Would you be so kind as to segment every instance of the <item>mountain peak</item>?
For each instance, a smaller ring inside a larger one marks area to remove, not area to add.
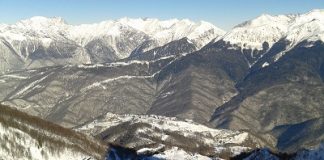
[[[274,16],[267,14],[264,13],[262,14],[255,19],[254,20],[254,21],[259,20],[263,20],[261,21],[265,20],[268,20],[273,18]]]
[[[209,22],[205,21],[201,21],[197,24],[200,26],[204,28],[217,28],[216,26]],[[221,30],[222,29],[220,29],[220,30]],[[218,28],[218,29],[219,29],[219,28]]]
[[[33,17],[32,17],[28,19],[22,20],[17,23],[19,23],[27,25],[44,25],[48,24],[49,25],[66,24],[65,20],[63,18],[59,17],[51,17],[51,18],[40,16],[35,16]]]
[[[265,41],[269,43],[270,46],[284,36],[287,31],[289,24],[292,20],[292,17],[283,15],[272,16],[267,14],[264,14],[256,18],[245,22],[235,27],[224,36],[223,40],[242,47],[243,48],[248,48],[262,50],[262,45]]]

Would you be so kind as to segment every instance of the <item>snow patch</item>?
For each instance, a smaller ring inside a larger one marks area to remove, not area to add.
[[[173,92],[175,91],[171,91],[161,94],[161,98],[165,98],[175,93]]]
[[[163,152],[159,154],[154,155],[153,154],[152,159],[156,158],[159,159],[176,160],[212,160],[211,158],[204,156],[194,153],[196,154],[189,153],[183,150],[176,147],[174,147],[170,149]]]
[[[140,155],[145,155],[149,153],[157,153],[155,152],[159,151],[165,147],[164,145],[159,145],[158,147],[154,148],[144,148],[137,150],[137,154]]]
[[[269,66],[269,64],[270,63],[266,62],[262,64],[262,68]]]

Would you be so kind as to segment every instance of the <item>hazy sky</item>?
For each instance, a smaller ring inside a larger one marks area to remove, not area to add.
[[[272,14],[304,13],[314,9],[324,9],[324,0],[0,0],[0,23],[14,23],[19,20],[29,18],[33,16],[41,16],[52,17],[57,16],[62,17],[70,24],[92,23],[110,19],[116,19],[124,17],[136,18],[147,17],[163,19],[178,18],[178,19],[187,18],[196,21],[203,20],[208,21],[223,29],[228,30],[237,24],[258,16],[263,13]]]

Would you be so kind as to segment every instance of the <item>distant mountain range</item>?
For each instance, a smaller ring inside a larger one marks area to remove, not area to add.
[[[166,44],[166,43],[186,37],[192,41],[197,49],[202,47],[213,39],[219,37],[225,33],[225,32],[209,23],[204,21],[196,23],[186,19],[182,20],[175,19],[163,21],[156,19],[131,19],[125,18],[114,21],[105,21],[95,24],[87,24],[75,26],[67,24],[62,18],[33,17],[29,19],[20,21],[12,25],[8,25],[4,24],[0,25],[0,49],[2,54],[0,57],[0,71],[5,72],[20,69],[59,65],[76,64],[83,64],[110,62],[128,57],[133,52],[143,52]]]
[[[74,26],[66,23],[60,18],[35,17],[9,25],[0,25],[0,99],[1,105],[7,105],[44,119],[89,135],[99,137],[104,142],[140,151],[145,147],[150,154],[181,152],[195,153],[205,157],[227,157],[234,156],[233,152],[227,152],[230,156],[225,156],[213,150],[212,154],[198,151],[199,147],[185,148],[183,141],[190,141],[199,144],[203,139],[213,144],[219,139],[211,133],[224,128],[224,134],[247,133],[249,138],[245,143],[241,143],[239,147],[248,147],[248,151],[262,147],[270,148],[274,152],[295,152],[304,148],[311,149],[323,143],[324,137],[324,10],[313,10],[304,14],[271,16],[263,15],[238,25],[227,33],[207,22],[194,22],[187,20],[130,19],[126,18],[94,24]],[[170,131],[165,125],[181,124],[191,127],[210,127],[200,137],[192,138],[190,131],[180,129]],[[269,155],[267,150],[257,150],[253,156]],[[233,144],[225,143],[220,146],[228,151]],[[170,136],[173,142],[167,143],[163,138]],[[174,121],[166,117],[178,117]],[[159,115],[154,118],[145,115]],[[143,145],[133,146],[134,142]]]

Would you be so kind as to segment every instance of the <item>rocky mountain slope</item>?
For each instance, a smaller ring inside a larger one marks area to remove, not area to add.
[[[0,159],[7,160],[29,159],[38,160],[49,159],[47,160],[56,159],[73,159],[77,160],[90,159],[97,159],[99,160],[104,159],[108,148],[100,142],[84,135],[48,122],[36,117],[31,116],[11,108],[4,106],[0,106],[0,145],[1,143],[0,152]]]
[[[183,119],[193,119],[198,122],[207,123],[216,107],[221,105],[237,94],[235,83],[248,69],[247,65],[240,54],[228,54],[222,53],[218,54],[214,54],[215,48],[202,53],[198,52],[177,56],[173,56],[151,61],[133,61],[91,65],[66,66],[48,67],[32,70],[28,72],[23,71],[15,72],[1,76],[2,85],[0,86],[3,90],[1,95],[3,104],[15,106],[27,112],[66,126],[74,126],[92,119],[108,111],[119,114],[124,114],[128,113],[137,114],[156,114],[168,116],[176,116]],[[28,107],[30,106],[40,106],[38,107]]]
[[[321,118],[324,112],[323,107],[323,96],[324,97],[322,68],[324,60],[323,43],[318,43],[312,47],[306,47],[302,44],[298,45],[275,63],[259,70],[251,72],[240,82],[235,85],[240,89],[240,93],[230,101],[217,109],[213,115],[212,122],[215,126],[233,129],[247,129],[256,133],[262,135],[266,132],[272,133],[274,128],[281,126],[302,123],[315,118]],[[278,141],[276,145],[283,149],[286,147],[294,147],[291,145],[282,147],[284,142]],[[324,140],[321,135],[317,141]],[[322,129],[319,134],[323,134]]]

